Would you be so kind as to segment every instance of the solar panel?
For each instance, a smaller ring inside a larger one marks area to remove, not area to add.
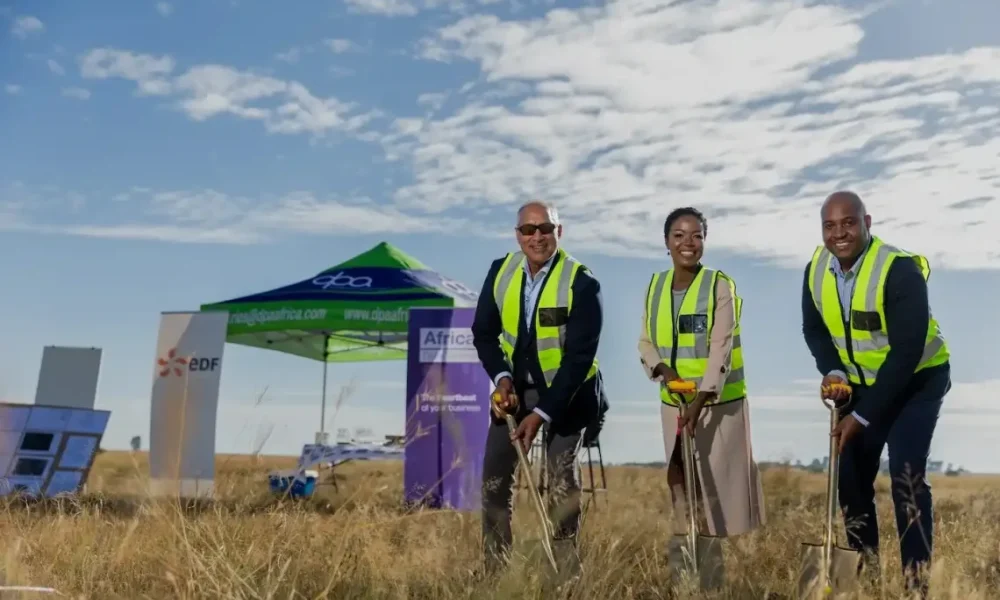
[[[50,496],[78,493],[85,482],[110,417],[110,411],[81,408],[0,403],[0,496],[20,493],[32,496]]]

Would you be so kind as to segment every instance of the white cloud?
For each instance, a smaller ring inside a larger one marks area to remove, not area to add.
[[[4,89],[5,92],[10,95],[15,95],[19,94],[23,89],[21,85],[15,84],[5,84]]]
[[[156,2],[156,10],[160,15],[165,17],[170,15],[173,11],[173,7],[171,3],[167,2]]]
[[[62,93],[63,96],[80,100],[86,100],[90,98],[91,92],[84,88],[74,87],[63,88]]]
[[[199,121],[223,115],[228,115],[261,122],[268,132],[290,134],[307,133],[321,136],[330,131],[357,131],[373,117],[373,113],[357,114],[354,106],[332,97],[322,98],[315,96],[300,82],[283,80],[221,65],[210,64],[193,66],[181,75],[173,75],[175,63],[172,57],[137,54],[117,49],[103,48],[90,51],[82,60],[81,73],[83,77],[95,79],[120,78],[132,81],[138,85],[140,94],[176,97],[178,107],[191,118]]]
[[[87,79],[99,79],[120,78],[132,81],[138,85],[140,95],[164,95],[170,92],[171,88],[169,77],[175,67],[174,59],[167,55],[157,57],[149,55],[135,54],[110,48],[94,49],[81,58],[81,76]]]
[[[372,234],[385,232],[410,233],[441,231],[460,224],[456,219],[433,219],[411,215],[392,207],[379,205],[367,199],[363,199],[347,202],[336,200],[320,200],[310,193],[297,192],[286,195],[271,207],[261,209],[249,215],[247,225],[255,229],[264,228],[322,234],[335,233]]]
[[[418,10],[416,4],[408,0],[346,0],[347,4],[352,11],[369,14],[378,14],[386,16],[411,16],[417,14]]]
[[[444,93],[425,93],[418,96],[417,102],[420,106],[425,108],[432,113],[440,110],[444,103],[448,99],[448,94]]]
[[[112,216],[94,220],[78,212],[84,197],[54,187],[50,189],[31,189],[21,184],[12,184],[0,189],[0,230],[25,230],[43,233],[119,239],[141,239],[182,243],[245,244],[266,242],[282,236],[302,234],[331,235],[357,235],[391,233],[439,232],[466,226],[462,221],[448,218],[432,218],[411,214],[389,206],[382,206],[366,198],[323,198],[306,191],[291,192],[279,197],[254,198],[234,196],[213,189],[158,191],[136,187],[124,192],[108,196],[117,207]]]
[[[56,61],[52,59],[48,59],[46,64],[51,72],[56,75],[61,76],[65,74],[65,69]]]
[[[343,53],[357,49],[357,45],[349,39],[327,39],[323,42],[331,51],[337,54]]]
[[[29,35],[41,33],[44,30],[45,26],[37,17],[31,16],[22,16],[16,18],[13,22],[10,30],[12,35],[20,39],[26,39]]]
[[[1000,139],[987,133],[1000,129],[1000,48],[990,47],[903,60],[857,61],[864,13],[837,4],[802,0],[619,0],[600,7],[552,10],[542,18],[518,21],[489,16],[465,17],[423,43],[423,54],[436,60],[473,62],[479,66],[487,92],[468,96],[456,113],[434,118],[402,119],[385,141],[391,157],[408,157],[416,180],[396,193],[400,205],[435,213],[462,206],[517,203],[534,196],[559,203],[572,247],[614,254],[660,256],[662,219],[672,207],[699,206],[710,217],[709,249],[727,250],[801,268],[820,239],[818,207],[826,195],[844,186],[858,191],[867,201],[876,233],[905,248],[927,254],[936,268],[996,268],[1000,263],[1000,236],[991,235],[986,224],[1000,221]]]
[[[502,0],[473,0],[469,1],[463,0],[346,0],[350,10],[357,13],[374,14],[390,17],[412,16],[422,11],[441,9],[457,12],[467,11],[471,5],[490,5],[498,3]],[[511,0],[510,4],[516,8],[522,3],[518,0]],[[551,0],[541,0],[540,3],[551,4]]]
[[[43,233],[50,233],[110,239],[123,239],[146,240],[179,243],[234,244],[247,244],[259,242],[263,238],[251,232],[241,231],[226,227],[215,228],[190,227],[171,225],[158,225],[134,223],[125,223],[113,225],[76,225],[60,227],[50,226],[36,226],[31,229]]]
[[[20,219],[20,215],[23,210],[22,205],[13,201],[0,199],[0,228],[7,230],[19,228],[21,224]]]
[[[300,47],[293,47],[284,51],[276,53],[274,58],[279,61],[288,63],[289,64],[295,64],[300,60],[303,54],[308,52],[308,49]]]
[[[342,54],[348,52],[356,52],[362,49],[360,46],[351,40],[340,38],[329,38],[323,40],[321,44],[310,44],[291,47],[286,50],[276,53],[274,57],[276,60],[290,64],[297,64],[304,56],[314,54],[318,49],[323,48],[336,54]]]

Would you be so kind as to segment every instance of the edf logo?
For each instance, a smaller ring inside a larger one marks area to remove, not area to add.
[[[168,352],[166,357],[157,359],[157,363],[160,377],[167,377],[171,375],[182,376],[185,369],[190,372],[214,372],[220,367],[221,358],[201,358],[177,356],[176,347]]]
[[[331,288],[342,288],[346,287],[355,289],[368,288],[372,288],[372,278],[368,276],[358,276],[356,277],[346,274],[342,271],[335,274],[326,274],[318,276],[312,280],[313,284],[318,286],[325,290]]]

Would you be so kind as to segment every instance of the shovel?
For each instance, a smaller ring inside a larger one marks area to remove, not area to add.
[[[801,600],[833,597],[837,595],[856,591],[861,556],[859,552],[836,544],[833,522],[837,507],[838,471],[838,440],[831,436],[830,441],[824,538],[822,544],[803,543],[799,574],[798,597]],[[823,388],[824,403],[830,411],[831,419],[831,431],[837,426],[839,414],[839,408],[826,397],[832,390]],[[845,384],[834,384],[834,386],[851,388]]]
[[[672,575],[678,575],[685,572],[695,575],[701,590],[713,590],[721,587],[724,576],[721,537],[702,535],[698,532],[697,520],[698,508],[696,489],[696,476],[694,442],[693,437],[678,427],[678,431],[682,445],[682,462],[684,475],[687,510],[687,531],[683,534],[675,534],[668,545],[668,568]],[[682,411],[688,406],[683,394],[696,394],[696,385],[692,382],[675,380],[667,383],[667,388],[678,400]]]
[[[519,440],[512,440],[512,444],[517,452],[519,463],[524,472],[529,488],[529,493],[534,500],[543,530],[542,546],[555,574],[559,572],[551,542],[554,537],[554,528],[550,521],[545,507],[533,476],[530,463]],[[492,396],[493,409],[495,414],[504,418],[512,435],[516,430],[517,426],[513,416],[499,408],[500,396],[498,392],[494,392]]]

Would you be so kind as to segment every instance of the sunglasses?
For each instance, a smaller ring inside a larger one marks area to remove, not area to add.
[[[536,231],[540,231],[544,235],[548,235],[554,232],[557,226],[552,223],[543,223],[538,225],[532,224],[525,224],[514,228],[520,233],[525,236],[532,236]]]

